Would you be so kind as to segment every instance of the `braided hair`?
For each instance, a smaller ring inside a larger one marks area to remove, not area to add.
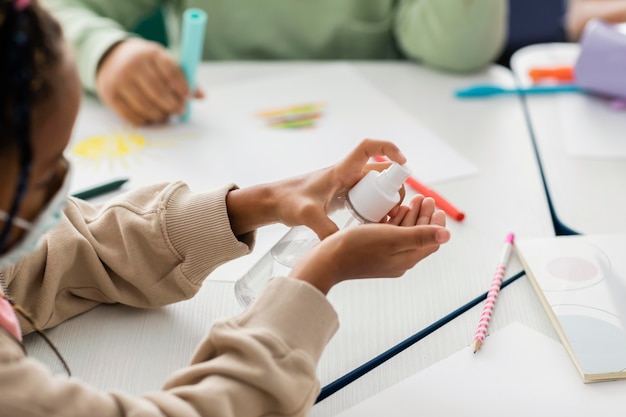
[[[0,152],[7,152],[12,149],[16,149],[19,155],[20,171],[15,188],[13,200],[8,212],[9,216],[0,232],[0,253],[8,240],[10,229],[26,190],[32,166],[31,130],[32,126],[32,108],[49,96],[52,88],[54,70],[62,58],[62,32],[58,23],[34,0],[0,0]]]
[[[0,0],[0,154],[16,149],[19,156],[20,170],[9,215],[0,231],[0,254],[6,245],[13,220],[17,213],[26,190],[32,166],[32,156],[31,137],[33,108],[48,98],[53,90],[55,71],[62,60],[63,54],[62,31],[57,21],[34,0]],[[68,365],[56,347],[38,327],[27,311],[15,303],[10,296],[1,271],[0,282],[2,289],[0,296],[8,301],[16,313],[29,323],[58,357],[67,373],[71,375]]]

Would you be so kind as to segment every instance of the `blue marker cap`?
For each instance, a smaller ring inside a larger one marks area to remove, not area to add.
[[[208,19],[207,15],[203,10],[196,8],[190,8],[185,11],[183,15],[181,42],[179,61],[185,76],[191,92],[195,91],[195,78],[197,66],[201,60],[204,40],[205,36],[206,23]],[[185,121],[189,119],[190,113],[190,104],[188,101],[185,113],[181,116],[181,120]]]

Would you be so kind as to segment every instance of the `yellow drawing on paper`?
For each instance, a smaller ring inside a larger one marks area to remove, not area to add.
[[[104,159],[128,156],[139,151],[145,147],[146,143],[146,137],[132,132],[130,133],[115,133],[108,135],[99,135],[90,137],[83,140],[77,144],[72,148],[72,152],[77,156],[94,161],[100,161]]]
[[[139,131],[131,128],[113,129],[106,133],[99,133],[79,139],[71,148],[70,152],[78,164],[86,164],[97,170],[106,163],[112,171],[115,167],[129,168],[129,161],[139,165],[146,157],[150,159],[167,158],[159,152],[148,152],[160,148],[173,146],[178,142],[172,137],[168,136],[173,133],[163,126],[153,128],[143,128]],[[184,135],[176,134],[176,138],[179,139]]]
[[[110,133],[92,135],[80,140],[71,149],[71,154],[77,158],[77,162],[81,164],[86,164],[97,170],[104,164],[107,164],[112,171],[116,165],[121,165],[127,168],[129,159],[138,159],[140,154],[148,145],[149,141],[145,136],[135,131],[129,130],[117,130]]]

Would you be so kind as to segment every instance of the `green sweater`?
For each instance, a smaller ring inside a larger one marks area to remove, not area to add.
[[[436,68],[451,71],[473,71],[483,67],[496,59],[505,42],[508,0],[191,0],[43,0],[63,26],[66,36],[75,48],[81,81],[87,90],[94,91],[96,71],[103,54],[114,44],[133,35],[128,32],[159,6],[164,6],[169,45],[178,46],[182,12],[190,6],[205,9],[209,17],[204,45],[204,60],[325,59],[413,59]]]

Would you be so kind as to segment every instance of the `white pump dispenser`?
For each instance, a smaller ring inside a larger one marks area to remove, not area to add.
[[[381,221],[394,206],[400,202],[399,189],[412,172],[407,167],[393,162],[390,167],[381,172],[373,171],[368,172],[357,184],[350,189],[345,197],[338,197],[344,200],[344,210],[339,210],[329,216],[341,229],[350,226],[355,220],[359,223],[375,223]],[[235,289],[236,296],[242,306],[246,307],[256,296],[269,279],[275,276],[287,275],[298,259],[320,241],[312,230],[305,226],[298,226],[292,228],[244,275],[236,282]]]
[[[381,221],[384,217],[395,205],[399,203],[400,196],[398,191],[411,172],[407,167],[394,163],[390,167],[381,172],[373,171],[368,172],[348,193],[347,198],[348,208],[352,213],[361,223],[365,223],[369,222],[373,223]]]

